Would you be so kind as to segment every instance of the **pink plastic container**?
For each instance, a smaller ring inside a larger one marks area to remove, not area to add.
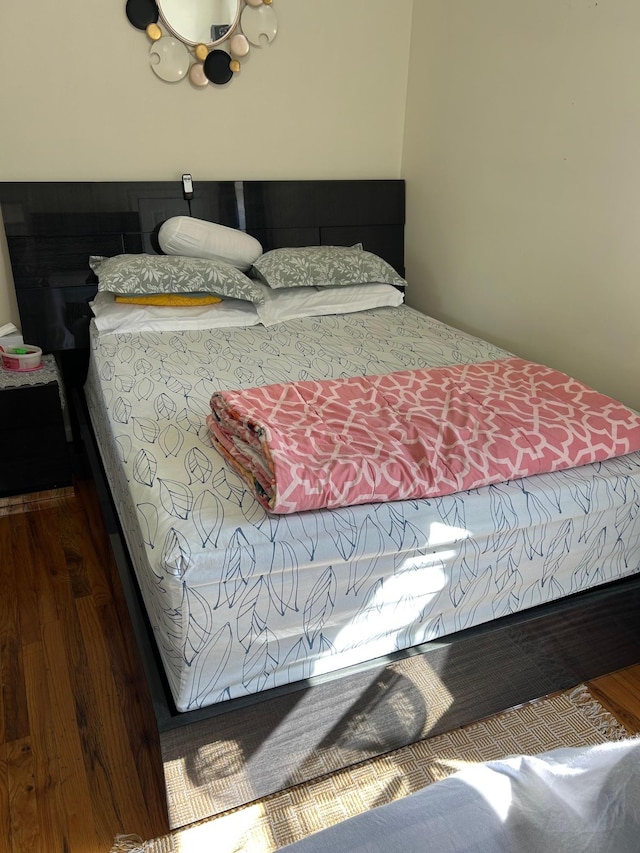
[[[19,372],[28,372],[42,368],[42,350],[38,347],[24,344],[20,346],[4,348],[0,347],[0,360],[4,369]]]

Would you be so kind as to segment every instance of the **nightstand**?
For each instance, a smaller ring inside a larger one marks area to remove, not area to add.
[[[61,377],[53,355],[44,355],[42,369],[30,372],[13,372],[0,367],[0,497],[59,488],[69,486],[72,481],[71,457],[66,437],[63,413],[64,402]]]

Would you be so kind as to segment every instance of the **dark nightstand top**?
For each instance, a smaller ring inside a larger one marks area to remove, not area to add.
[[[33,371],[14,371],[8,370],[0,366],[0,391],[12,388],[18,388],[29,386],[45,385],[56,381],[58,385],[61,401],[61,405],[64,409],[64,392],[62,380],[59,369],[54,356],[50,354],[46,354],[42,356],[43,367]]]

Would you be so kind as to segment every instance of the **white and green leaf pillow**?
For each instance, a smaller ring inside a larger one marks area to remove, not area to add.
[[[230,264],[211,259],[143,254],[124,254],[112,257],[91,256],[88,263],[98,278],[98,290],[121,294],[142,294],[207,292],[260,304],[265,300],[259,285]]]
[[[362,250],[361,244],[353,247],[315,246],[292,248],[282,248],[269,251],[260,256],[253,264],[251,275],[259,279],[273,289],[304,286],[331,287],[356,284],[379,283],[406,286],[406,281],[385,261],[375,254]]]

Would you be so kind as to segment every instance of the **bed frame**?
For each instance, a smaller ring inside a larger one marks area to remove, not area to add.
[[[157,231],[164,220],[173,215],[192,215],[242,229],[259,239],[266,250],[274,247],[319,244],[349,245],[359,241],[404,274],[404,232],[405,186],[401,180],[195,182],[195,197],[190,204],[183,199],[181,182],[0,183],[0,200],[25,340],[57,355],[70,399],[74,440],[87,454],[99,493],[105,521],[121,577],[152,698],[160,733],[215,717],[240,727],[286,717],[289,708],[303,697],[321,713],[343,723],[347,705],[357,714],[371,709],[366,700],[373,683],[383,684],[386,701],[403,688],[400,669],[425,660],[452,696],[450,708],[429,727],[429,735],[447,731],[483,717],[640,661],[640,574],[431,642],[399,654],[326,676],[200,710],[178,713],[172,704],[145,615],[82,398],[88,355],[89,300],[96,291],[96,280],[88,265],[89,254],[113,255],[125,252],[158,252]],[[406,745],[412,737],[401,729],[385,738],[383,747],[372,745],[371,755]]]

